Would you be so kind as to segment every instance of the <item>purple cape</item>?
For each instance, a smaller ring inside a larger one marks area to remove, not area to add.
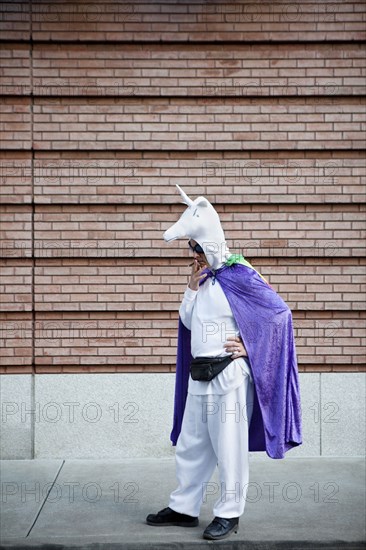
[[[301,409],[297,362],[291,312],[288,306],[270,285],[266,283],[256,271],[244,265],[237,263],[230,266],[224,266],[217,270],[214,277],[222,287],[231,308],[248,355],[254,382],[254,397],[253,412],[249,429],[249,451],[266,451],[270,458],[284,458],[285,452],[302,443]],[[191,331],[187,329],[179,318],[173,427],[170,438],[174,446],[180,434],[188,387],[190,362],[192,358],[190,345]],[[207,277],[213,277],[213,273],[207,269]]]

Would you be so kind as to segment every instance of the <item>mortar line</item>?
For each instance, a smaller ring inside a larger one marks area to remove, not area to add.
[[[32,0],[30,0],[30,62],[30,134],[31,156],[31,241],[31,256],[32,260],[31,273],[31,306],[32,310],[31,329],[31,338],[32,342],[31,347],[31,364],[32,368],[31,379],[31,410],[35,412],[35,283],[34,276],[35,272],[34,221],[34,152],[33,139],[34,109],[33,80],[33,45],[32,12]],[[34,413],[31,417],[31,458],[35,459],[35,422],[36,418]]]
[[[320,456],[322,456],[322,410],[322,374],[320,371],[319,376],[319,412],[320,432],[319,431],[320,438],[320,448],[319,453],[320,451]]]
[[[325,43],[324,40],[308,40],[302,39],[270,40],[266,39],[258,40],[247,40],[243,39],[229,40],[196,40],[187,42],[183,40],[132,40],[115,39],[106,41],[102,40],[85,39],[81,40],[57,39],[52,39],[51,44],[58,45],[69,45],[76,46],[83,45],[110,46],[112,47],[117,45],[126,46],[134,46],[139,47],[144,46],[148,47],[155,46],[169,47],[174,45],[179,47],[188,46],[193,49],[197,46],[207,46],[207,48],[214,46],[255,46],[267,46],[271,48],[282,45],[289,46],[297,45],[302,46],[326,46],[330,43],[330,47],[349,45],[364,46],[364,38],[349,39],[334,39],[330,40]],[[0,39],[0,43],[23,43],[28,41],[23,38],[8,38]],[[50,40],[38,38],[33,42],[38,45],[50,45]]]

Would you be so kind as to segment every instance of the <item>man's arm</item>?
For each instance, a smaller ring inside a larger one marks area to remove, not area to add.
[[[200,268],[198,261],[196,259],[193,263],[190,278],[179,310],[179,314],[184,325],[191,331],[191,319],[194,302],[198,292],[199,288],[199,283],[201,279],[205,277],[205,274],[202,275],[202,272],[205,267]]]
[[[198,290],[197,291],[190,289],[187,285],[183,298],[182,302],[179,309],[179,314],[182,321],[185,326],[191,331],[191,319],[194,303]]]

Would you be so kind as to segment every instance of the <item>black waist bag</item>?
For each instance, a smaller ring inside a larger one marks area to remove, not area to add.
[[[232,360],[231,355],[223,358],[198,357],[192,360],[190,366],[190,372],[193,380],[208,381],[212,380],[216,376],[229,365]]]

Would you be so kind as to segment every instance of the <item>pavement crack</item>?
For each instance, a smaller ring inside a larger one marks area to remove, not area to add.
[[[27,533],[25,539],[29,536],[39,517],[50,493],[55,484],[60,473],[65,463],[65,460],[63,460],[50,487],[41,504],[39,510],[38,510],[34,519]]]

